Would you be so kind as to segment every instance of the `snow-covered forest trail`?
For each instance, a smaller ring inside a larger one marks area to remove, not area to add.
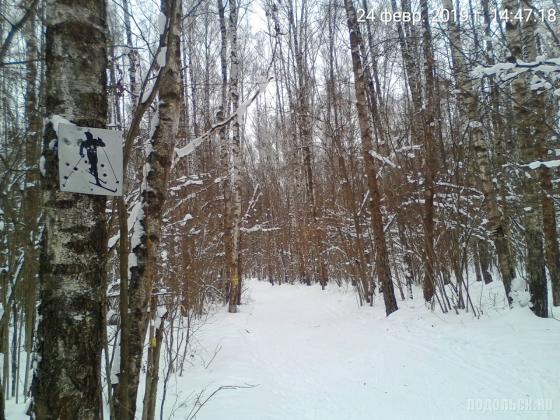
[[[197,419],[265,420],[334,419],[560,419],[560,364],[557,359],[560,340],[560,324],[557,320],[536,318],[528,308],[506,311],[490,310],[478,320],[466,313],[442,315],[428,310],[420,300],[399,302],[400,309],[386,319],[381,300],[372,307],[358,307],[354,291],[331,286],[322,292],[319,286],[288,285],[274,286],[264,282],[246,282],[245,303],[237,314],[228,314],[221,310],[207,320],[194,335],[191,359],[193,364],[184,375],[171,382],[164,418],[186,418],[198,393],[205,389],[202,400],[221,386],[254,386],[249,388],[224,389],[211,398],[199,411]],[[500,294],[500,285],[486,287],[481,296],[492,297]],[[527,404],[541,404],[542,410],[526,411]]]

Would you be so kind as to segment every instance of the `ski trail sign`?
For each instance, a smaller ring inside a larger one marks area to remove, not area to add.
[[[98,195],[118,196],[122,195],[123,177],[123,163],[122,140],[123,133],[119,131],[95,128],[82,127],[66,124],[60,124],[58,130],[58,147],[60,190],[70,192]]]

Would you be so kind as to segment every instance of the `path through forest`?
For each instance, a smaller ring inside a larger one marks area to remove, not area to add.
[[[185,418],[197,393],[205,389],[204,398],[220,386],[255,386],[251,388],[224,389],[211,398],[199,412],[197,419],[263,420],[440,419],[560,419],[560,364],[557,359],[560,340],[560,324],[557,320],[536,318],[528,308],[509,311],[490,309],[478,320],[467,314],[443,314],[428,311],[421,300],[399,302],[400,310],[386,319],[380,297],[374,307],[358,307],[354,291],[329,286],[325,292],[318,286],[289,285],[273,286],[265,282],[246,282],[245,301],[238,314],[228,314],[222,309],[214,315],[195,333],[191,359],[193,364],[184,376],[170,383],[171,391],[166,402],[165,418]],[[499,306],[503,295],[501,284],[473,290],[473,300]],[[527,412],[527,404],[544,409]],[[178,407],[187,400],[188,406]]]
[[[503,309],[503,286],[497,282],[488,286],[478,283],[471,287],[473,300],[485,309],[485,314],[476,320],[470,313],[448,314],[428,311],[421,299],[399,303],[400,309],[387,319],[380,296],[373,307],[358,307],[353,290],[331,286],[322,292],[319,286],[290,285],[272,286],[267,282],[250,281],[245,283],[244,302],[238,314],[228,314],[224,307],[216,307],[214,313],[195,325],[186,369],[183,376],[171,375],[162,419],[233,420],[357,420],[382,419],[412,420],[541,419],[551,420],[560,418],[560,364],[557,357],[560,344],[560,324],[559,320],[536,318],[528,308],[509,310]],[[7,419],[25,419],[25,404],[14,405],[13,399],[7,403]],[[195,403],[197,398],[202,402],[221,386],[225,386],[201,407]],[[163,385],[161,381],[157,398],[161,400]],[[160,418],[160,401],[158,401],[156,418]]]

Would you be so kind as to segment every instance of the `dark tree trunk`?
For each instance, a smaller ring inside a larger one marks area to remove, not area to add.
[[[376,261],[378,277],[383,288],[383,292],[386,314],[390,314],[398,309],[392,280],[388,252],[384,230],[383,217],[381,211],[381,196],[378,185],[376,165],[373,157],[370,152],[373,148],[371,132],[368,116],[364,73],[360,53],[360,47],[362,40],[354,7],[351,0],[344,0],[350,36],[350,43],[355,83],[356,104],[358,113],[360,130],[362,141],[362,152],[370,195],[369,205],[376,249]]]
[[[423,29],[423,43],[424,63],[423,68],[426,86],[426,104],[423,109],[424,119],[423,123],[425,156],[424,203],[423,225],[424,229],[424,247],[425,251],[423,293],[425,301],[431,301],[435,292],[435,273],[434,234],[434,180],[436,168],[435,127],[436,122],[435,115],[436,108],[435,81],[435,73],[434,58],[432,48],[432,39],[428,9],[427,0],[420,0]]]

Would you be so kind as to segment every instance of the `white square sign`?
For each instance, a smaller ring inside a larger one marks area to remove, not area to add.
[[[123,133],[119,131],[95,128],[80,127],[67,124],[60,124],[58,128],[58,146],[60,190],[70,192],[99,195],[118,196],[122,195],[123,173],[122,139]]]

